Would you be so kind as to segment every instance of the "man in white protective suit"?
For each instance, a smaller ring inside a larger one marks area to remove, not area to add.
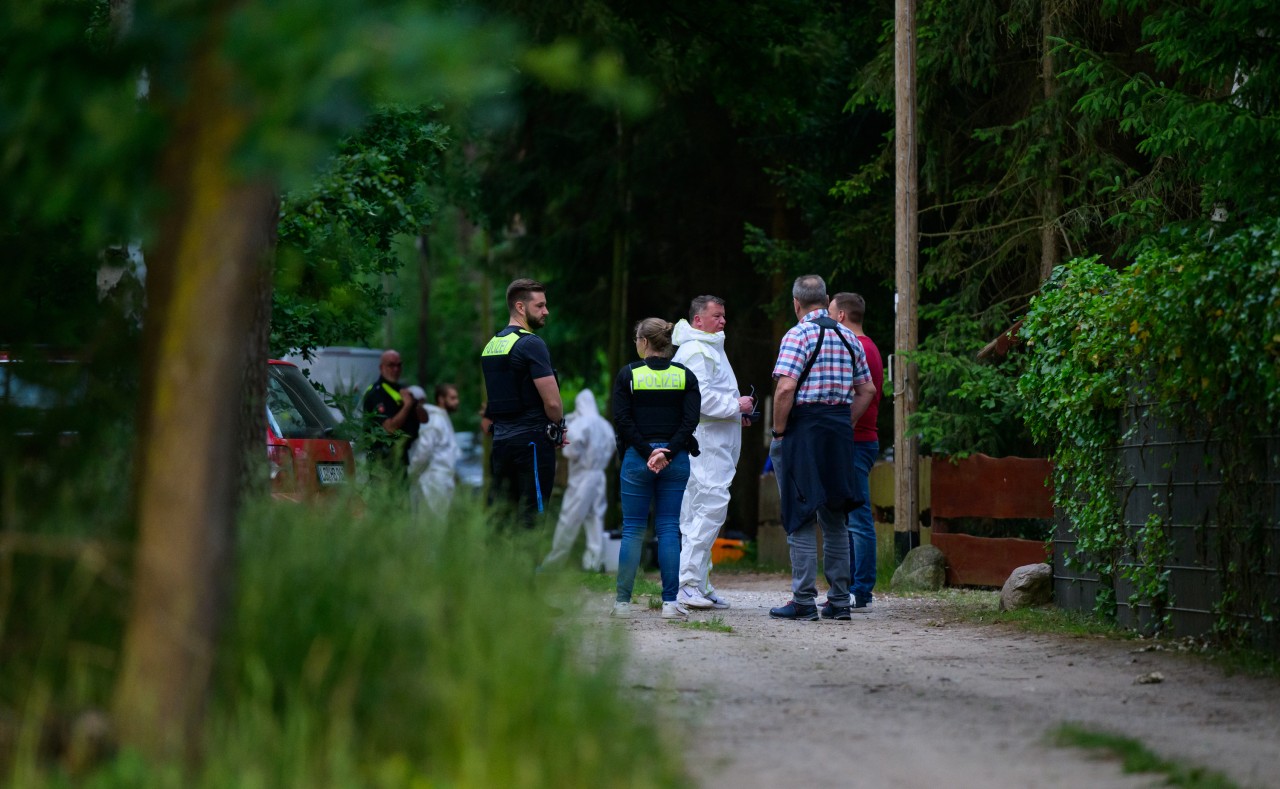
[[[421,426],[418,436],[410,446],[408,451],[409,477],[413,482],[411,493],[411,507],[414,512],[448,512],[455,488],[455,476],[459,450],[450,417],[458,409],[460,400],[456,385],[441,382],[435,389],[435,404],[426,404],[429,420]]]
[[[681,506],[680,525],[682,541],[677,602],[688,608],[729,608],[729,603],[717,595],[709,580],[712,548],[727,515],[731,485],[740,453],[742,428],[745,417],[754,410],[753,398],[740,395],[737,381],[724,349],[726,319],[723,299],[708,294],[692,299],[689,320],[680,320],[673,331],[673,342],[678,346],[672,361],[682,364],[696,376],[701,392],[701,414],[695,435],[702,454],[690,458],[690,474]]]
[[[552,548],[542,563],[542,567],[554,567],[565,560],[577,537],[580,526],[585,530],[586,546],[582,559],[583,570],[600,571],[604,566],[603,542],[604,538],[603,521],[606,508],[606,484],[605,471],[616,450],[615,432],[611,424],[600,415],[593,393],[588,389],[582,389],[575,398],[575,411],[565,418],[573,440],[561,450],[569,462],[567,485],[553,538]]]

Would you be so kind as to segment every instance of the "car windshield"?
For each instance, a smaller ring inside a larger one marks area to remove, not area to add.
[[[338,423],[319,395],[298,368],[290,365],[270,364],[269,369],[267,400],[267,415],[273,432],[281,438],[321,438],[330,435]]]
[[[0,351],[0,435],[38,436],[71,435],[79,431],[81,422],[85,417],[81,405],[85,400],[87,388],[86,377],[81,365],[74,360],[39,357],[22,360],[13,359],[7,352]]]
[[[7,406],[45,410],[68,406],[83,399],[85,386],[79,365],[70,361],[56,360],[36,362],[18,362],[3,358],[0,362],[0,398]]]

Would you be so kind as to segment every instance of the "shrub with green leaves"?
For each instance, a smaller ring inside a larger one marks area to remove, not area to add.
[[[1089,570],[1100,574],[1105,589],[1119,575],[1136,584],[1135,598],[1160,607],[1169,603],[1163,563],[1168,552],[1166,525],[1160,517],[1127,531],[1115,488],[1130,481],[1121,479],[1115,448],[1121,439],[1118,412],[1130,398],[1151,404],[1151,416],[1213,446],[1213,466],[1223,482],[1215,513],[1219,544],[1215,547],[1225,589],[1218,606],[1224,635],[1239,635],[1244,616],[1270,621],[1274,607],[1259,580],[1269,560],[1262,531],[1268,517],[1255,491],[1269,460],[1256,458],[1257,438],[1280,429],[1280,219],[1273,219],[1222,238],[1183,232],[1167,234],[1160,245],[1148,248],[1133,265],[1117,273],[1092,259],[1077,260],[1059,269],[1033,303],[1021,333],[1029,349],[1028,366],[1018,385],[1027,406],[1023,416],[1036,439],[1054,446],[1056,502],[1070,517]]]

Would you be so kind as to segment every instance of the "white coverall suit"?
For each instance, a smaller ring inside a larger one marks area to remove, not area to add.
[[[697,377],[701,394],[701,418],[695,433],[701,454],[690,458],[690,474],[681,506],[680,525],[682,540],[679,576],[679,586],[691,586],[704,595],[715,593],[709,577],[713,544],[726,518],[730,495],[730,487],[740,455],[742,427],[738,383],[724,350],[724,331],[712,334],[694,328],[682,318],[673,330],[673,343],[678,346],[672,361],[685,365]]]
[[[456,465],[460,454],[449,414],[444,408],[431,404],[425,404],[430,420],[421,427],[418,437],[410,446],[408,454],[409,466],[408,476],[413,482],[411,492],[411,506],[414,512],[447,512],[454,494]]]
[[[548,567],[563,561],[574,543],[580,526],[585,529],[586,547],[582,559],[583,570],[600,571],[604,566],[603,543],[604,538],[603,521],[606,508],[606,485],[605,470],[616,451],[615,432],[609,422],[600,416],[594,396],[590,390],[584,389],[576,396],[574,412],[566,417],[569,441],[562,451],[569,463],[567,485],[553,538],[552,548],[542,563]]]

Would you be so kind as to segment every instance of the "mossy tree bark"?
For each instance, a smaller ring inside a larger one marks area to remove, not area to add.
[[[140,405],[135,507],[139,526],[132,596],[114,702],[120,741],[157,761],[195,756],[219,631],[230,587],[234,519],[237,507],[245,434],[243,411],[247,359],[264,335],[252,328],[262,318],[260,305],[265,262],[276,224],[274,188],[236,178],[234,155],[251,119],[231,98],[232,73],[218,55],[219,31],[216,13],[191,65],[187,90],[167,112],[174,122],[172,139],[160,166],[167,197],[156,245],[148,254],[143,390]]]

